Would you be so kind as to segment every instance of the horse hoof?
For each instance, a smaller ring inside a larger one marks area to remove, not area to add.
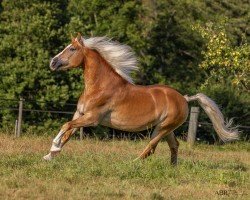
[[[52,160],[53,156],[52,158],[51,153],[48,154],[43,157],[44,160],[48,161]]]

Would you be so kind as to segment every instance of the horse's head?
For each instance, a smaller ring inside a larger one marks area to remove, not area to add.
[[[78,35],[76,38],[72,37],[71,45],[70,43],[63,51],[58,54],[51,60],[50,65],[51,70],[55,71],[56,70],[64,70],[77,67],[81,65],[83,63],[84,59],[84,45],[83,40],[80,33],[78,33]]]

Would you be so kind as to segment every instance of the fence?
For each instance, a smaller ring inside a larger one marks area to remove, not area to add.
[[[20,137],[21,135],[22,130],[23,114],[25,112],[34,112],[43,113],[62,114],[71,116],[75,113],[72,111],[67,111],[53,110],[35,109],[31,109],[25,108],[24,104],[27,103],[33,102],[40,103],[50,103],[48,102],[42,101],[26,100],[22,98],[18,99],[20,100],[10,99],[0,99],[0,101],[8,102],[8,101],[13,103],[11,104],[14,104],[10,107],[9,106],[5,107],[0,106],[0,110],[6,110],[17,111],[17,119],[15,122],[15,132],[14,130],[15,137]],[[63,104],[69,106],[74,106],[74,111],[75,109],[77,104],[75,103],[65,103]],[[83,130],[81,127],[80,132],[80,138],[83,138]],[[17,107],[12,106],[14,105],[15,105],[18,104],[18,106]]]
[[[19,99],[21,100],[5,99],[0,99],[0,100],[9,101],[13,101],[18,102],[18,108],[11,107],[7,107],[1,108],[0,109],[10,110],[14,110],[18,111],[18,116],[16,121],[15,122],[15,137],[20,137],[22,132],[22,130],[23,112],[32,112],[49,113],[66,114],[73,115],[74,112],[66,111],[52,110],[48,110],[28,109],[24,108],[24,104],[25,100],[21,98]],[[188,131],[187,140],[190,145],[194,145],[195,141],[196,141],[197,127],[203,124],[204,125],[208,125],[212,126],[212,124],[207,122],[199,122],[198,119],[200,111],[199,107],[191,107],[189,121],[187,121],[188,125]],[[84,135],[83,128],[80,128],[80,140],[84,139]],[[246,129],[250,129],[250,126],[240,126],[240,128]],[[64,104],[67,105],[75,106],[78,104],[72,103],[68,104]],[[42,103],[49,103],[47,102],[39,102]]]

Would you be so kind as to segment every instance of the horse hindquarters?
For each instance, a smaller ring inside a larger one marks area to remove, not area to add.
[[[177,161],[177,156],[179,144],[177,140],[174,135],[173,131],[181,125],[183,124],[187,117],[188,113],[188,107],[187,102],[183,96],[181,95],[176,91],[172,89],[166,88],[165,95],[166,93],[166,103],[165,107],[167,115],[162,119],[160,121],[156,126],[156,127],[150,142],[139,157],[143,159],[154,153],[156,147],[159,141],[165,136],[167,136],[167,140],[171,153],[171,164],[172,164],[176,165]]]

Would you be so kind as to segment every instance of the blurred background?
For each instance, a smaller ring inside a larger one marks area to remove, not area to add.
[[[76,69],[65,72],[51,72],[49,68],[50,59],[65,48],[70,42],[70,34],[76,35],[79,31],[84,37],[107,36],[113,38],[113,40],[130,45],[137,55],[139,62],[140,72],[133,74],[136,84],[167,84],[184,94],[193,95],[199,92],[204,93],[217,102],[225,116],[229,118],[234,117],[235,124],[239,124],[243,140],[249,140],[250,120],[249,110],[250,104],[249,82],[250,70],[250,4],[248,0],[140,0],[136,1],[116,0],[111,1],[105,0],[17,0],[13,1],[3,0],[0,5],[0,130],[10,134],[14,133],[15,124],[18,114],[19,99],[23,97],[23,115],[22,134],[53,135],[59,131],[61,125],[72,118],[72,114],[76,109],[76,103],[84,87],[84,82],[81,69]],[[128,136],[134,138],[147,136],[150,130],[137,134],[131,134],[103,127],[84,129],[85,134],[102,138],[119,137]],[[198,137],[200,141],[208,143],[215,143],[218,139],[207,116],[202,112],[199,118]],[[175,132],[180,138],[186,139],[187,123]]]

